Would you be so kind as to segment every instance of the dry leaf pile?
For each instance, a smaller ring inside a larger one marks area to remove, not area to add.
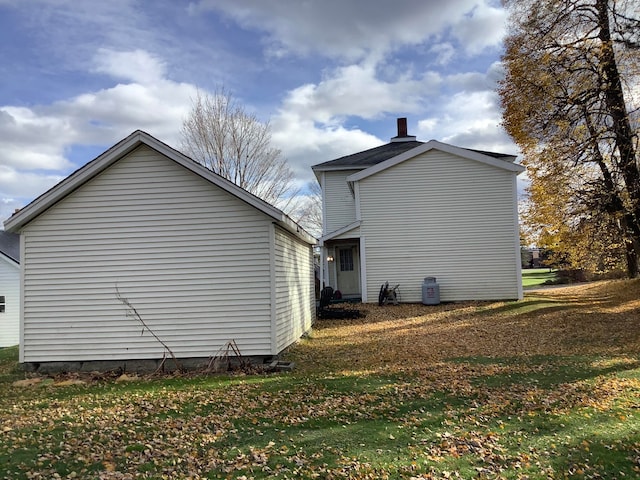
[[[504,357],[546,355],[636,355],[640,349],[640,281],[612,281],[539,291],[528,294],[522,302],[472,302],[427,306],[416,304],[389,306],[366,305],[367,314],[365,318],[352,320],[318,320],[312,340],[298,347],[295,357],[307,371],[323,371],[343,368],[347,371],[361,369],[369,371],[408,371],[419,370],[435,361],[457,357],[477,356]]]
[[[155,478],[199,478],[442,479],[465,478],[491,479],[640,478],[640,281],[603,283],[533,293],[523,301],[439,305],[366,306],[367,316],[358,320],[318,321],[312,335],[287,353],[299,368],[294,374],[232,378],[138,379],[62,387],[32,383],[21,386],[3,385],[6,394],[0,397],[0,478],[17,479],[85,478],[110,479]]]

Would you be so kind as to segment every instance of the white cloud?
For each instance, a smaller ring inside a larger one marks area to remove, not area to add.
[[[444,42],[432,46],[429,51],[437,56],[433,62],[438,65],[445,65],[451,62],[455,55],[456,51],[453,45],[448,42]]]
[[[2,146],[0,153],[0,164],[6,167],[12,167],[27,170],[41,169],[48,170],[61,170],[72,166],[63,155],[64,141],[69,138],[70,132],[69,122],[49,115],[40,115],[33,110],[25,107],[7,107],[0,107],[0,142]]]
[[[468,13],[461,17],[456,18],[454,24],[452,31],[453,35],[458,39],[468,53],[473,54],[479,53],[486,48],[499,45],[504,37],[507,15],[505,9],[493,7],[482,2],[478,2],[478,4]]]
[[[415,77],[409,73],[389,81],[381,80],[378,75],[379,69],[374,62],[366,61],[361,63],[340,67],[325,73],[324,77],[318,84],[306,84],[289,91],[271,122],[274,142],[283,152],[301,181],[306,182],[313,178],[309,166],[382,144],[389,139],[382,140],[359,129],[348,129],[343,126],[346,117],[359,117],[365,119],[377,119],[389,113],[405,115],[422,111],[424,100],[428,95],[435,95],[441,83],[439,75],[429,72]]]
[[[329,125],[318,125],[311,119],[303,117],[297,111],[282,111],[271,120],[273,135],[272,139],[275,146],[281,149],[284,155],[288,160],[301,185],[313,179],[313,174],[310,168],[312,165],[370,148],[384,143],[374,136],[359,129],[348,129],[339,124]]]
[[[26,172],[4,165],[0,165],[0,230],[2,227],[1,223],[12,215],[16,209],[24,207],[28,199],[39,195],[44,192],[64,178],[60,175],[44,174],[40,172]]]
[[[317,84],[306,84],[289,92],[283,103],[282,111],[295,113],[302,118],[330,125],[345,116],[357,116],[367,119],[375,118],[387,112],[417,112],[423,107],[422,102],[426,94],[436,92],[441,80],[436,73],[428,73],[418,78],[412,78],[408,76],[398,78],[391,82],[380,80],[376,74],[376,67],[368,62],[361,65],[351,65],[337,68]]]
[[[138,49],[131,51],[116,51],[102,48],[98,52],[94,59],[96,65],[94,71],[107,74],[113,77],[144,84],[153,83],[165,77],[166,73],[166,67],[165,62],[146,51]]]
[[[266,32],[267,53],[279,56],[289,53],[305,55],[318,53],[326,57],[359,60],[373,53],[380,54],[402,45],[419,45],[431,37],[442,34],[447,28],[454,27],[457,37],[465,42],[465,48],[472,52],[476,52],[488,46],[495,46],[500,39],[495,30],[495,25],[489,28],[491,34],[472,35],[474,28],[484,27],[484,21],[498,22],[498,9],[487,6],[487,0],[461,0],[445,2],[438,0],[399,0],[392,2],[377,2],[364,4],[359,0],[348,0],[337,2],[301,2],[297,0],[200,0],[189,7],[193,15],[208,10],[215,10],[223,13],[245,28]]]
[[[435,131],[438,124],[438,118],[427,118],[421,119],[418,123],[418,131],[423,139],[431,139],[430,134]]]
[[[2,165],[0,168],[0,190],[5,198],[17,198],[23,196],[25,191],[42,193],[64,178],[63,176],[30,172],[22,172],[16,169]]]
[[[86,93],[48,105],[38,105],[30,107],[0,106],[0,141],[3,147],[0,153],[0,198],[6,202],[11,198],[11,207],[20,202],[22,206],[42,193],[81,165],[74,165],[67,157],[71,146],[110,146],[135,130],[142,129],[172,145],[178,145],[182,120],[188,113],[196,88],[190,84],[174,82],[163,77],[165,72],[162,61],[141,50],[129,52],[103,51],[98,54],[98,67],[101,72],[122,78],[129,78],[132,82],[118,84],[111,87]],[[129,69],[129,75],[124,69],[125,64]],[[86,157],[81,163],[92,160]]]
[[[159,80],[152,84],[143,85],[138,83],[120,84],[113,87],[81,95],[55,104],[47,109],[60,118],[66,118],[73,122],[75,127],[74,142],[89,144],[102,144],[118,140],[137,129],[145,129],[150,133],[171,142],[177,142],[182,119],[187,115],[191,103],[190,99],[195,95],[196,88],[192,85],[164,80]]]
[[[501,116],[497,93],[487,90],[488,91],[461,92],[454,95],[441,108],[441,114],[438,118],[437,130],[441,136],[439,140],[459,146],[464,147],[482,149],[499,152],[517,154],[517,149],[500,124]],[[430,126],[433,131],[432,124],[419,122],[421,134],[424,128]]]
[[[145,52],[139,50],[132,52],[109,52],[103,65],[105,72],[110,64],[109,74],[118,75],[122,72],[111,61],[119,58],[127,60],[132,73],[131,77],[144,82],[121,83],[109,88],[87,93],[49,105],[34,106],[30,108],[9,106],[0,107],[0,140],[3,144],[1,155],[2,163],[25,169],[67,170],[72,166],[65,157],[65,148],[71,144],[88,145],[107,145],[120,139],[137,129],[142,128],[170,142],[177,142],[182,121],[188,112],[196,89],[193,85],[175,82],[161,78],[163,71],[159,62]]]

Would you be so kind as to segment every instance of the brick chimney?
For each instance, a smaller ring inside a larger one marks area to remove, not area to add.
[[[416,137],[408,135],[407,120],[406,116],[401,118],[397,118],[397,136],[391,138],[390,142],[397,142],[416,141]]]
[[[398,132],[397,136],[400,137],[406,137],[408,132],[407,125],[407,119],[406,117],[404,118],[398,118],[397,121],[397,132]]]

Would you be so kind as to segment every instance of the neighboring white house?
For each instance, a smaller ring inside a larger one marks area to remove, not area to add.
[[[17,345],[19,341],[20,299],[20,277],[19,248],[20,236],[15,234],[0,230],[0,347],[4,347]]]
[[[401,302],[418,302],[422,300],[422,284],[425,277],[437,277],[442,301],[522,298],[520,254],[517,205],[516,177],[525,168],[514,163],[515,156],[462,148],[432,140],[424,143],[407,134],[406,119],[398,119],[398,135],[385,145],[316,165],[312,168],[323,190],[322,283],[340,291],[343,297],[361,297],[363,302],[377,302],[381,285],[388,281],[392,285],[400,284]]]
[[[233,339],[243,356],[269,356],[278,354],[311,327],[315,311],[313,249],[314,239],[282,212],[144,132],[136,131],[29,204],[5,222],[5,229],[22,235],[22,340],[20,346],[20,362],[37,365],[43,362],[71,362],[66,369],[91,368],[83,362],[159,359],[166,353],[158,341],[129,313],[117,295],[130,302],[150,329],[180,358],[207,359]]]

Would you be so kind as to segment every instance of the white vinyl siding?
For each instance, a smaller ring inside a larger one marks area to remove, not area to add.
[[[20,314],[19,310],[20,300],[20,270],[18,265],[14,262],[0,255],[0,297],[4,297],[4,311],[0,313],[0,347],[5,347],[19,344],[19,322]]]
[[[346,170],[344,171],[330,171],[324,172],[324,177],[323,194],[325,199],[324,212],[326,225],[324,235],[334,232],[354,222],[356,218],[355,200],[346,180],[348,176],[357,172],[360,170]]]
[[[400,284],[401,300],[405,302],[421,302],[421,286],[425,276],[436,276],[442,301],[453,301],[475,299],[518,299],[519,287],[517,248],[517,220],[513,203],[516,185],[514,173],[436,150],[425,153],[360,181],[361,234],[366,240],[366,284],[368,301],[377,301],[380,285],[387,281],[391,284]]]
[[[310,329],[314,318],[315,302],[314,268],[313,263],[313,251],[311,246],[295,238],[276,226],[275,231],[275,267],[276,289],[276,350],[274,355],[302,337],[300,336]]]
[[[350,239],[359,238],[360,236],[360,227],[356,227],[344,233],[331,238],[331,240]]]
[[[141,146],[47,210],[24,228],[24,362],[162,358],[163,347],[131,317],[116,296],[116,284],[122,296],[129,300],[152,330],[180,357],[209,357],[230,339],[236,341],[243,355],[267,355],[271,353],[271,316],[269,235],[271,219],[251,206],[147,147]]]

